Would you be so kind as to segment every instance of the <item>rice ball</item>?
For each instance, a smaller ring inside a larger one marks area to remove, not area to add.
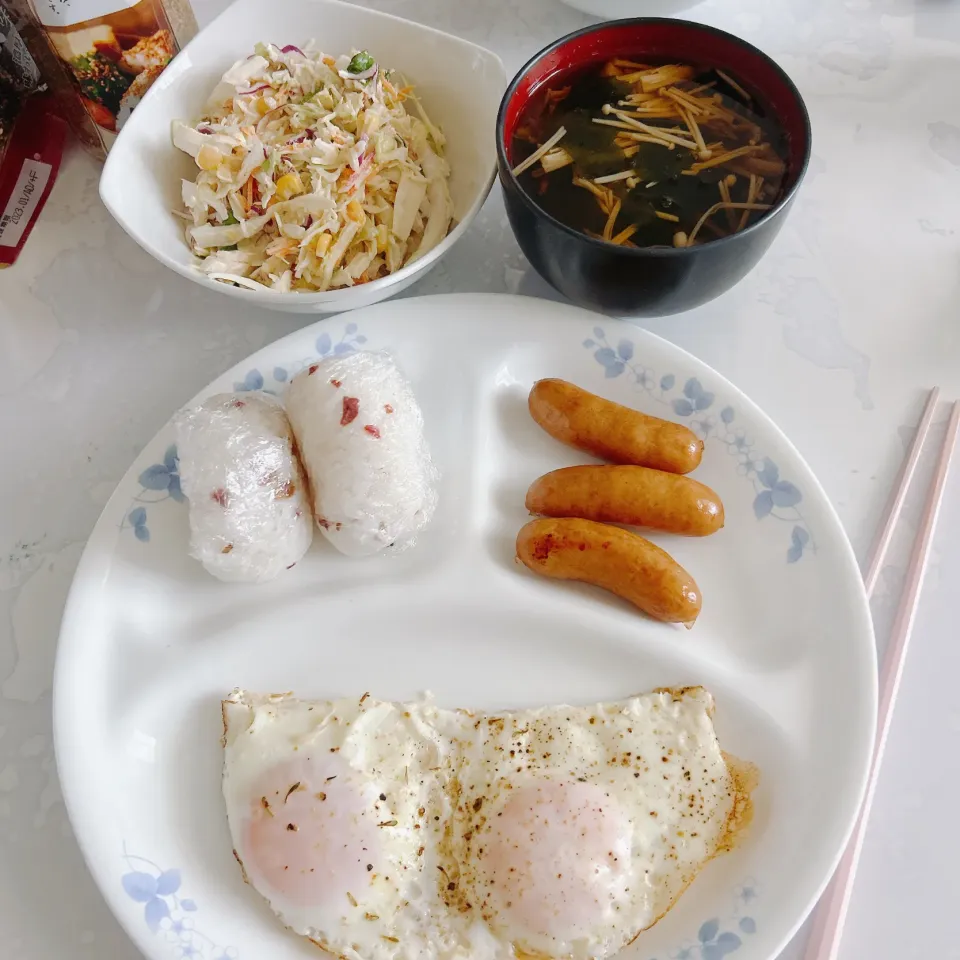
[[[307,487],[297,455],[290,425],[282,406],[268,394],[252,392],[214,395],[195,408],[184,410],[175,418],[182,488],[189,501],[190,553],[214,576],[224,581],[257,582],[269,581],[300,560],[312,543],[313,529]]]
[[[437,474],[424,437],[422,413],[410,386],[389,355],[363,351],[343,357],[334,357],[312,364],[294,378],[284,399],[312,492],[314,518],[329,541],[349,556],[368,556],[390,545],[399,548],[412,545],[415,534],[431,520],[437,503]]]

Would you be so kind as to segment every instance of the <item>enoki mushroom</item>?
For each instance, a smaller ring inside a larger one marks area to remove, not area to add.
[[[754,97],[737,81],[719,69],[700,69],[684,64],[649,65],[620,57],[608,60],[598,72],[608,85],[610,102],[596,104],[597,115],[587,117],[595,125],[612,128],[609,148],[591,147],[603,155],[590,171],[592,155],[584,154],[585,144],[595,143],[581,129],[584,106],[575,81],[545,92],[539,118],[527,118],[515,136],[537,144],[536,130],[544,118],[556,113],[559,128],[512,170],[518,176],[536,166],[536,193],[545,194],[548,178],[573,176],[567,182],[592,194],[604,219],[602,230],[597,222],[583,232],[614,244],[634,247],[637,234],[659,220],[676,226],[670,236],[675,247],[694,245],[703,228],[720,237],[745,229],[754,213],[762,213],[773,208],[786,166],[768,141]],[[706,170],[720,173],[700,180],[714,185],[719,199],[703,212],[692,229],[685,231],[698,192],[692,192],[687,177],[699,178]],[[645,193],[663,179],[676,180],[679,173],[682,183],[673,197],[668,184],[655,194]],[[610,157],[622,157],[623,165],[608,163]],[[721,210],[726,216],[718,221],[710,220]],[[557,203],[553,191],[544,203]]]

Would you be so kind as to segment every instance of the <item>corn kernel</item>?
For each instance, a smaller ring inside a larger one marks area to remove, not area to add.
[[[348,202],[346,209],[346,214],[347,218],[356,223],[362,225],[366,219],[366,215],[362,207],[358,201],[354,199]]]
[[[281,177],[276,183],[276,196],[280,201],[287,200],[304,192],[304,188],[301,180],[298,174],[294,173],[289,173]]]
[[[202,170],[209,171],[217,169],[222,160],[222,154],[214,147],[210,145],[204,145],[199,149],[196,159],[197,164]]]
[[[315,244],[316,256],[321,257],[327,252],[332,242],[333,238],[330,233],[321,233],[316,236]]]
[[[272,109],[265,99],[262,97],[258,97],[254,104],[254,109],[258,115],[263,116]]]

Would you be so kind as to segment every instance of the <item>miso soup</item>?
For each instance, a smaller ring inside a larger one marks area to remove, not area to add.
[[[644,247],[662,245],[681,247],[698,244],[742,230],[775,207],[785,182],[787,148],[784,131],[759,100],[722,70],[676,63],[658,65],[623,58],[554,78],[534,94],[518,121],[511,146],[519,183],[544,210],[566,225],[616,245]]]

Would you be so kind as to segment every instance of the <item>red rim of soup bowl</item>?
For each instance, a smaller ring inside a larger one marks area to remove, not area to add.
[[[504,94],[497,117],[497,150],[501,176],[512,182],[525,203],[544,219],[587,244],[636,256],[685,256],[706,246],[715,248],[748,235],[787,209],[805,174],[811,154],[811,130],[808,112],[798,88],[778,64],[752,44],[724,31],[695,22],[668,18],[629,18],[590,26],[560,38],[533,56],[518,72]],[[786,174],[774,207],[744,229],[702,245],[678,248],[664,245],[630,248],[595,239],[554,217],[536,202],[512,172],[514,165],[511,156],[513,134],[527,104],[544,85],[572,71],[602,63],[614,57],[635,58],[639,56],[699,64],[729,73],[781,125],[787,140]]]

